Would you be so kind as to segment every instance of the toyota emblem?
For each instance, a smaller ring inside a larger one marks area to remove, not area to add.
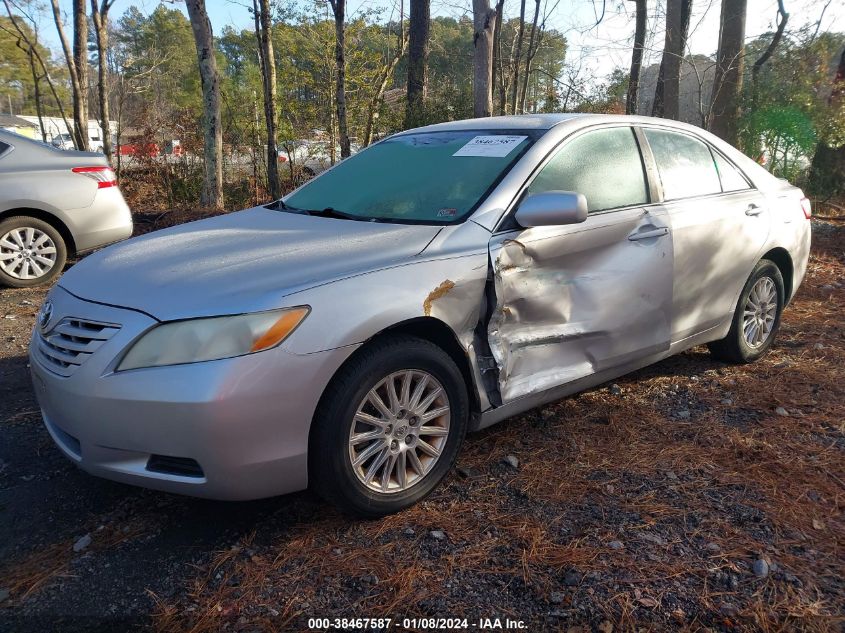
[[[40,328],[45,332],[51,320],[53,312],[53,307],[51,301],[47,300],[43,305],[41,309],[39,314],[38,321]]]

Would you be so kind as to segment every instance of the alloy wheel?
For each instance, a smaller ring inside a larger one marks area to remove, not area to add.
[[[742,324],[745,343],[754,350],[761,347],[768,339],[772,332],[777,314],[778,302],[776,285],[774,281],[769,277],[764,276],[757,280],[748,296],[744,307]]]
[[[46,233],[36,228],[30,227],[21,227],[12,229],[0,237],[0,269],[12,278],[23,280],[37,279],[48,274],[56,263],[57,253],[56,245],[51,237]]]
[[[403,370],[389,374],[369,390],[357,408],[351,426],[348,443],[348,454],[353,471],[360,482],[371,490],[384,494],[403,492],[419,483],[439,460],[449,436],[451,413],[447,392],[439,381],[430,373],[420,370]]]

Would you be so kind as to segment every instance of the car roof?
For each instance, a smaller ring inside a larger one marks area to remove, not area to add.
[[[487,130],[528,129],[547,130],[564,121],[589,115],[581,113],[556,113],[552,114],[539,114],[487,117],[453,121],[434,124],[402,132],[401,134],[421,132],[472,130],[483,129]]]

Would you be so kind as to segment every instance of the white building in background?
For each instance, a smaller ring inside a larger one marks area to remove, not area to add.
[[[70,134],[71,130],[67,126],[61,117],[45,117],[42,117],[47,142],[51,142],[54,138],[64,134]],[[89,119],[88,124],[89,139],[94,140],[100,140],[102,137],[99,121],[93,119]],[[34,124],[34,138],[40,138],[41,134],[39,125],[39,119],[37,115],[17,115],[19,118]],[[117,121],[109,121],[110,132],[112,135],[116,134],[117,128]],[[72,118],[68,117],[68,124],[72,126]]]

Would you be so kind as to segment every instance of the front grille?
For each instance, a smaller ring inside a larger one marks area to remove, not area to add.
[[[35,338],[37,355],[44,366],[53,372],[65,377],[69,376],[120,329],[120,325],[94,322],[71,317],[61,320],[50,332],[45,334],[38,332]]]

